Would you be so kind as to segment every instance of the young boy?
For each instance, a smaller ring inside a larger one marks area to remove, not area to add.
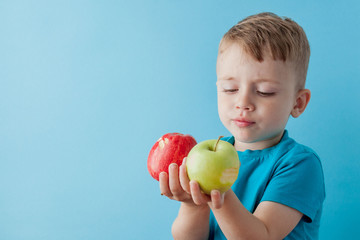
[[[180,168],[175,164],[170,165],[168,174],[160,173],[160,189],[162,194],[170,198],[181,202],[179,213],[173,224],[172,233],[175,239],[296,239],[317,239],[325,192],[322,168],[319,158],[313,150],[298,143],[289,137],[285,127],[290,115],[296,118],[303,113],[310,99],[310,91],[304,88],[310,53],[308,41],[303,29],[293,21],[287,18],[281,18],[271,13],[261,13],[242,20],[226,33],[220,43],[217,62],[217,74],[218,110],[221,121],[233,136],[222,139],[233,144],[238,153],[241,164],[238,179],[230,190],[222,194],[214,189],[209,196],[202,193],[197,182],[188,180],[185,164],[186,158]]]

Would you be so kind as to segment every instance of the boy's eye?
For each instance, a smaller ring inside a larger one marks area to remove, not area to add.
[[[238,91],[238,89],[224,89],[223,91],[226,93],[234,93]]]
[[[267,92],[257,91],[257,94],[264,97],[272,96],[276,93],[274,92]]]

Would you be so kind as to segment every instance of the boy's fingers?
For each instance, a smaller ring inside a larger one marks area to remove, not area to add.
[[[190,188],[189,181],[190,183],[186,170],[186,158],[184,158],[182,165],[180,167],[179,175],[181,187],[189,194],[190,194]]]
[[[173,163],[169,165],[169,186],[170,190],[174,196],[178,197],[177,198],[184,193],[184,192],[180,184],[179,177],[179,169],[177,164]]]
[[[202,205],[207,203],[207,199],[204,198],[204,194],[201,192],[199,184],[195,181],[190,181],[190,187],[191,195],[193,200],[196,205]]]
[[[222,207],[224,200],[224,194],[221,194],[220,191],[216,190],[212,190],[211,193],[211,202],[212,206],[214,209],[218,209]]]
[[[172,196],[169,186],[168,182],[169,182],[168,178],[168,174],[165,172],[161,172],[159,175],[159,179],[160,191],[161,195],[164,195],[168,197],[172,197]]]

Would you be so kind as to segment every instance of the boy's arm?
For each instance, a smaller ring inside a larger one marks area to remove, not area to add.
[[[207,205],[200,206],[202,207],[187,205],[186,203],[182,203],[177,217],[174,222],[172,226],[172,234],[175,240],[183,239],[190,240],[192,239],[197,240],[204,239],[208,239],[209,233],[209,218],[210,210]]]
[[[293,230],[300,220],[303,215],[302,213],[294,209],[278,203],[266,201],[260,203],[254,213],[255,214],[250,213],[241,203],[233,191],[229,190],[224,197],[224,202],[221,208],[212,208],[215,217],[222,231],[227,239],[283,239]]]

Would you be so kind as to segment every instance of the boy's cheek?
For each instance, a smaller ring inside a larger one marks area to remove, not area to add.
[[[219,114],[224,115],[226,115],[230,113],[231,111],[231,106],[229,106],[229,104],[221,102],[219,102],[218,106],[218,110]]]

